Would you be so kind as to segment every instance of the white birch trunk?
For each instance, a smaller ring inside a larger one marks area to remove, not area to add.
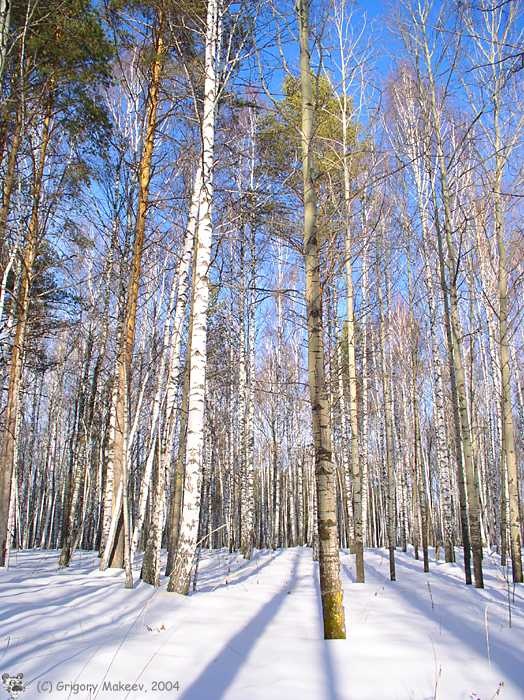
[[[190,365],[190,376],[184,492],[184,502],[177,551],[167,590],[187,594],[189,590],[191,571],[197,543],[200,509],[200,487],[203,463],[206,358],[207,338],[207,317],[209,293],[208,272],[211,257],[212,229],[213,168],[216,106],[217,102],[218,77],[216,71],[217,49],[221,27],[221,19],[218,0],[208,0],[207,12],[204,102],[202,128],[202,183],[195,250],[195,273]]]
[[[145,517],[157,442],[154,438],[155,427],[160,421],[161,405],[164,403],[160,450],[163,474],[168,469],[176,423],[176,400],[180,371],[182,329],[188,298],[191,261],[201,193],[201,168],[198,167],[195,175],[188,223],[184,240],[183,252],[173,282],[170,298],[168,319],[172,317],[174,305],[174,316],[171,328],[167,319],[166,322],[162,350],[162,358],[153,406],[152,417],[151,441],[141,488],[137,518],[134,529],[131,547],[131,556],[132,560],[137,549]],[[164,359],[167,351],[167,367],[164,372]]]
[[[7,56],[10,21],[10,13],[12,0],[0,0],[0,83],[2,80]]]

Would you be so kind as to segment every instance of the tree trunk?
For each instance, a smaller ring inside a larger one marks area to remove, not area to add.
[[[386,291],[386,309],[384,305],[381,280],[378,284],[378,291],[380,312],[381,360],[383,394],[384,408],[384,431],[386,471],[386,504],[387,508],[386,523],[389,557],[390,581],[396,581],[395,557],[396,535],[396,513],[395,480],[393,469],[393,402],[389,362],[390,350],[389,287]]]
[[[9,34],[10,18],[11,4],[12,0],[0,0],[0,84],[1,84],[3,77],[7,55]]]
[[[149,194],[159,98],[159,91],[166,49],[163,40],[163,14],[159,9],[154,31],[153,56],[151,65],[146,108],[145,131],[139,169],[139,184],[138,205],[133,252],[123,328],[120,340],[116,362],[115,429],[112,437],[113,467],[113,512],[118,506],[117,495],[122,485],[122,504],[125,509],[128,486],[125,482],[127,471],[127,454],[128,436],[126,432],[130,380],[141,272],[141,268]],[[124,512],[116,513],[118,520],[116,536],[109,560],[109,567],[122,567],[124,562],[127,536],[125,529],[125,523],[128,514]],[[127,580],[130,575],[130,569],[127,573]]]
[[[201,486],[204,434],[205,392],[207,356],[207,319],[209,299],[209,289],[208,272],[211,258],[212,228],[213,169],[216,107],[217,103],[218,77],[216,73],[217,50],[221,31],[221,17],[217,0],[208,0],[207,13],[204,100],[202,126],[202,187],[197,232],[195,242],[194,265],[193,318],[191,332],[191,354],[189,358],[190,369],[184,491],[184,502],[176,554],[168,585],[168,591],[185,594],[189,592],[191,572],[197,544],[200,510]]]
[[[323,614],[325,639],[340,639],[346,637],[338,545],[335,471],[333,462],[324,367],[322,292],[320,281],[320,248],[316,223],[316,197],[313,172],[313,145],[314,99],[310,61],[308,12],[310,0],[298,0],[297,9],[300,34],[300,70],[302,97],[302,144],[304,199],[304,256],[306,279],[306,305],[308,336],[308,364],[309,386],[313,426],[318,517],[320,587]]]
[[[499,339],[500,368],[501,376],[502,460],[505,467],[502,472],[501,494],[505,493],[505,478],[507,474],[507,490],[509,505],[510,545],[513,581],[517,583],[523,583],[522,551],[518,474],[514,432],[511,392],[511,383],[508,314],[508,276],[506,266],[506,251],[504,239],[504,223],[501,194],[503,171],[503,152],[500,136],[498,91],[495,91],[494,99],[495,159],[496,159],[494,185],[494,223],[498,255]],[[505,511],[505,498],[502,498],[501,510]]]
[[[184,374],[184,379],[180,422],[179,427],[178,452],[173,473],[171,491],[171,502],[169,518],[169,536],[168,555],[166,567],[166,575],[169,576],[172,572],[178,541],[183,503],[185,468],[187,425],[188,417],[189,382],[189,358],[187,359]],[[188,355],[190,355],[190,348],[188,348]]]
[[[12,477],[16,450],[16,427],[19,408],[23,363],[23,356],[29,312],[31,284],[33,275],[33,268],[37,253],[39,229],[39,216],[44,169],[50,137],[51,105],[49,105],[47,114],[44,120],[38,161],[34,175],[32,198],[32,209],[27,236],[22,255],[21,281],[16,301],[16,324],[10,363],[4,428],[2,432],[2,447],[0,467],[0,566],[4,565],[8,536],[8,524]]]
[[[23,101],[20,101],[17,107],[14,130],[10,146],[5,173],[3,180],[2,196],[2,200],[0,208],[0,262],[3,278],[4,272],[4,264],[6,227],[10,208],[11,198],[15,182],[16,167],[19,148],[21,143],[23,120],[22,116],[23,112]]]

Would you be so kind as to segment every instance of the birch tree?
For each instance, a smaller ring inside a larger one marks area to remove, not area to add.
[[[207,318],[209,297],[209,267],[211,255],[212,228],[213,169],[215,134],[215,125],[218,91],[218,48],[222,30],[222,11],[219,0],[208,0],[206,26],[204,99],[201,128],[202,148],[202,182],[194,253],[195,265],[191,336],[191,354],[189,361],[188,413],[183,507],[177,543],[177,550],[169,580],[168,591],[188,594],[191,571],[197,543],[200,509],[200,491],[204,442],[204,419],[205,405]]]
[[[479,11],[466,13],[466,26],[475,38],[476,54],[480,63],[473,68],[482,75],[480,97],[490,101],[491,124],[481,120],[487,134],[494,161],[490,175],[493,205],[493,222],[498,262],[497,268],[498,318],[499,329],[498,344],[501,382],[502,458],[503,465],[501,491],[504,495],[506,479],[508,488],[510,521],[509,526],[513,581],[523,583],[521,527],[517,463],[514,431],[511,384],[510,333],[508,294],[508,259],[506,248],[503,182],[508,160],[524,125],[524,117],[505,125],[502,110],[506,95],[512,88],[512,71],[503,47],[512,42],[518,42],[522,37],[522,30],[514,37],[518,15],[517,3],[511,2],[506,6],[493,7],[482,2]],[[500,511],[505,514],[504,498]],[[477,23],[475,19],[479,13],[482,17]],[[490,97],[483,95],[484,91],[491,93]],[[480,111],[488,108],[482,105]]]
[[[313,172],[314,160],[312,141],[314,126],[314,101],[310,59],[309,36],[309,0],[299,0],[297,8],[300,42],[300,71],[302,98],[302,145],[304,200],[304,260],[306,275],[306,305],[308,336],[308,371],[315,451],[315,469],[318,509],[319,561],[321,592],[325,639],[345,638],[345,624],[338,549],[335,473],[332,457],[331,434],[326,392],[324,363],[322,301],[320,277],[319,232],[316,226],[316,198]]]

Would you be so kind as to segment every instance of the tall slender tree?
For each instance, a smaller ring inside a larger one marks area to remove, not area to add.
[[[306,306],[308,337],[308,371],[314,445],[315,449],[315,470],[318,510],[318,525],[320,585],[324,625],[324,638],[329,639],[345,638],[345,617],[343,603],[338,545],[335,469],[332,457],[331,435],[324,364],[322,289],[320,281],[320,256],[319,233],[316,223],[317,207],[313,169],[314,165],[313,140],[315,106],[310,59],[309,34],[309,0],[299,0],[297,4],[300,44],[300,69],[302,104],[302,146],[304,213],[304,259],[306,279]]]

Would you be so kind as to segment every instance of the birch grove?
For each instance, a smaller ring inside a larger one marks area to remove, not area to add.
[[[132,589],[134,570],[146,584],[185,596],[199,587],[199,562],[203,549],[239,552],[248,567],[257,550],[310,546],[318,577],[325,639],[350,637],[352,623],[341,586],[339,551],[355,556],[356,583],[365,583],[366,548],[384,548],[391,582],[403,578],[397,552],[410,551],[422,573],[430,572],[432,553],[450,565],[463,560],[465,583],[483,588],[486,557],[496,558],[507,581],[522,585],[524,413],[522,363],[522,141],[523,9],[518,1],[471,4],[402,0],[391,17],[397,53],[386,61],[365,8],[345,0],[256,1],[105,3],[53,0],[48,12],[35,0],[0,2],[0,360],[2,387],[0,422],[0,559],[5,567],[14,549],[60,549],[60,567],[68,567],[85,548],[99,553],[101,569],[123,569],[122,581]]]

